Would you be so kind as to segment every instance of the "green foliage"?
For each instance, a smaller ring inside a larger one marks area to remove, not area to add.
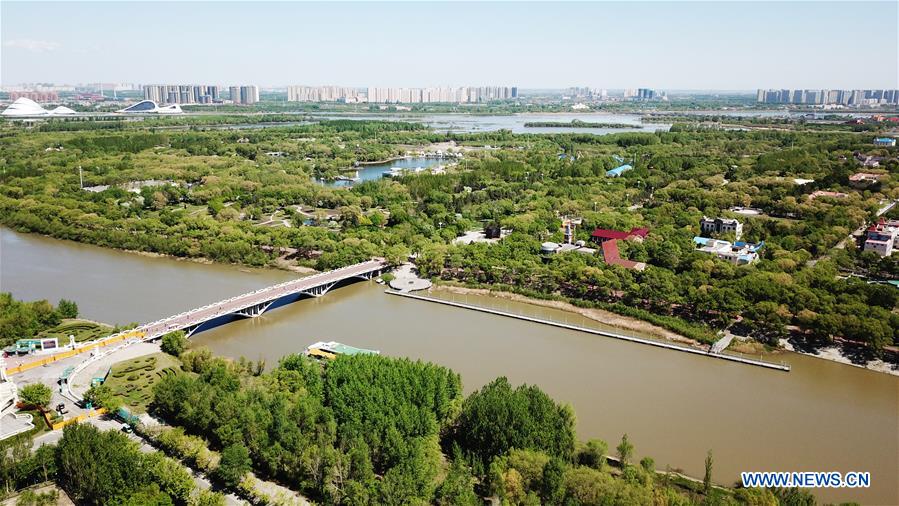
[[[461,456],[454,459],[453,460],[449,471],[443,481],[437,489],[435,495],[435,503],[440,506],[479,506],[481,502],[474,490],[474,479],[468,466]]]
[[[252,462],[250,458],[249,452],[245,446],[241,444],[234,444],[227,447],[222,451],[221,460],[215,474],[217,478],[223,482],[226,486],[235,487],[240,483],[246,473],[250,471],[252,467]]]
[[[162,505],[173,504],[173,499],[183,503],[191,494],[194,486],[189,473],[179,465],[167,458],[155,453],[145,454],[139,451],[137,444],[118,431],[101,431],[90,425],[73,424],[66,427],[55,452],[58,469],[57,480],[72,499],[79,503],[90,504],[118,504],[125,505],[150,504]]]
[[[92,385],[84,395],[84,400],[91,403],[95,408],[100,407],[106,408],[110,412],[115,412],[121,407],[122,403],[120,399],[109,385],[105,384]]]
[[[180,356],[183,351],[187,348],[188,342],[184,331],[179,330],[163,335],[161,342],[161,347],[162,351],[176,357]]]
[[[574,427],[575,420],[573,412],[569,406],[559,405],[537,387],[523,385],[513,389],[505,377],[500,377],[469,396],[463,404],[461,413],[454,429],[454,438],[469,457],[485,466],[495,457],[503,455],[513,448],[540,450],[564,459],[570,459],[573,453],[575,440]]]
[[[19,339],[32,338],[42,331],[53,327],[59,324],[62,317],[59,312],[50,303],[45,300],[30,302],[22,302],[14,300],[10,293],[1,292],[0,297],[0,346],[7,346]]]
[[[584,444],[576,453],[575,460],[579,465],[585,466],[602,471],[606,463],[606,457],[608,450],[608,446],[606,442],[598,439],[591,439]]]
[[[70,319],[78,317],[78,308],[77,304],[73,301],[61,299],[58,305],[57,310],[61,318],[68,318]]]
[[[33,383],[23,386],[18,392],[20,400],[27,405],[36,406],[44,410],[49,406],[52,395],[52,390],[47,386],[42,383]]]
[[[406,441],[413,438],[426,438],[438,435],[458,411],[461,400],[461,383],[459,375],[445,368],[428,363],[411,361],[407,359],[391,359],[370,355],[340,356],[326,368],[324,395],[338,423],[338,434],[341,439],[363,439],[369,446],[376,470],[382,470],[397,464]]]
[[[616,448],[620,465],[623,469],[628,466],[633,455],[634,448],[633,444],[629,440],[628,435],[625,433],[622,437],[621,441]]]

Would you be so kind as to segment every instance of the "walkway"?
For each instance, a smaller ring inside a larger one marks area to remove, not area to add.
[[[401,292],[386,290],[386,294],[399,296],[441,304],[522,320],[608,337],[699,355],[722,359],[746,364],[784,371],[790,371],[790,366],[783,363],[778,364],[754,359],[745,358],[740,356],[711,353],[704,350],[676,345],[664,342],[579,326],[566,323],[497,310],[480,306],[473,305]]]

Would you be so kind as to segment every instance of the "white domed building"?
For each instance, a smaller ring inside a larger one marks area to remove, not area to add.
[[[29,98],[21,97],[16,100],[0,114],[4,116],[22,117],[25,116],[45,116],[51,113]]]

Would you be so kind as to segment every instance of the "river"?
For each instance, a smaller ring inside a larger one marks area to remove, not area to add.
[[[221,355],[265,359],[271,367],[279,357],[319,340],[336,340],[360,347],[377,349],[386,355],[428,360],[453,368],[461,374],[467,393],[503,374],[514,383],[535,383],[559,401],[571,403],[577,412],[579,438],[603,438],[612,449],[627,431],[638,455],[651,455],[662,470],[669,465],[701,478],[706,450],[714,452],[714,480],[731,485],[742,471],[871,471],[871,489],[823,489],[817,492],[820,500],[899,504],[899,378],[792,353],[774,358],[790,363],[793,372],[779,372],[423,302],[384,295],[382,286],[364,281],[335,290],[322,298],[305,300],[263,315],[198,334],[191,339]],[[0,229],[0,289],[23,299],[75,299],[84,317],[114,323],[147,321],[293,277],[287,272],[212,265],[126,253]],[[492,299],[493,303],[558,319],[562,312]]]

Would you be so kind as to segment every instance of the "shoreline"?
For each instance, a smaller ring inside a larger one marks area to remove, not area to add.
[[[434,285],[433,290],[459,294],[467,294],[489,296],[568,312],[580,315],[591,320],[619,329],[639,332],[669,342],[688,346],[698,349],[705,349],[708,345],[645,321],[635,318],[622,315],[598,308],[582,308],[564,301],[534,299],[516,293],[480,288],[472,288],[454,285],[440,284]]]
[[[435,285],[431,290],[449,293],[489,296],[546,308],[556,309],[583,316],[591,320],[620,329],[640,332],[665,341],[704,350],[707,345],[642,320],[622,315],[598,308],[583,308],[561,301],[536,299],[509,292],[442,284]],[[772,351],[763,351],[764,356],[769,358],[791,353],[807,356],[893,376],[899,376],[899,369],[893,369],[890,363],[879,359],[873,360],[864,365],[854,363],[836,347],[818,349],[818,354],[798,351],[788,343]]]
[[[816,353],[805,352],[796,350],[794,346],[785,339],[781,339],[779,344],[782,350],[789,352],[814,358],[833,362],[875,372],[899,377],[899,368],[894,369],[891,364],[880,359],[870,360],[863,365],[852,362],[838,347],[834,346],[819,349]]]

